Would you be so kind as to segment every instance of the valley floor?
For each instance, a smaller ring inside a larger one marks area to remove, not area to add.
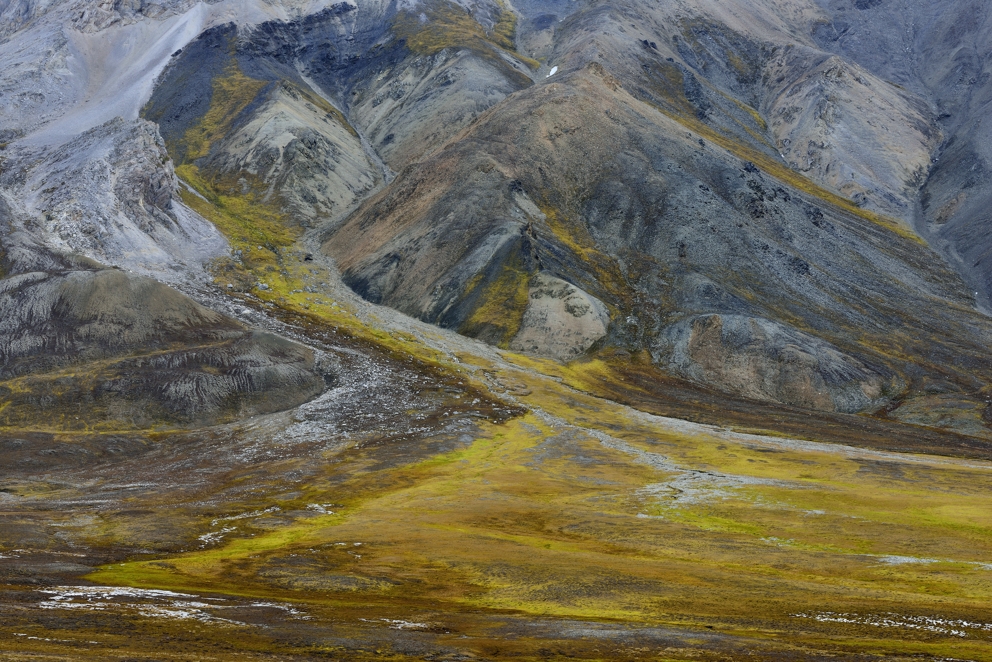
[[[335,357],[344,377],[318,400],[296,410],[197,433],[65,435],[28,431],[3,443],[11,462],[0,503],[6,548],[1,551],[0,650],[4,659],[429,659],[992,659],[992,463],[983,447],[951,449],[956,457],[819,442],[816,418],[800,438],[748,433],[648,414],[596,395],[619,373],[595,361],[564,366],[503,352],[397,317],[366,326],[374,307],[312,299],[305,309],[274,293],[269,303],[249,296],[234,304]],[[837,441],[826,423],[823,437]]]

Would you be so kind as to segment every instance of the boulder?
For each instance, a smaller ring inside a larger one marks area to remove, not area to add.
[[[510,343],[510,349],[522,351],[565,361],[575,358],[585,352],[597,341],[606,336],[609,324],[609,316],[606,306],[596,298],[579,288],[546,272],[541,272],[533,277],[529,286],[528,299],[520,329]]]

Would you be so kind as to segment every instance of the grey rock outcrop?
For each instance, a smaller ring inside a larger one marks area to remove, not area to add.
[[[316,369],[312,350],[270,334],[248,330],[234,320],[207,309],[159,282],[112,269],[91,269],[51,273],[29,272],[0,279],[0,392],[5,405],[0,413],[0,426],[76,429],[127,429],[166,426],[208,425],[250,415],[282,410],[302,403],[323,392],[324,381]]]
[[[381,184],[383,174],[364,151],[360,138],[341,115],[313,93],[283,81],[266,91],[235,129],[215,145],[208,156],[198,161],[201,173],[234,182],[233,194],[243,193],[238,187],[251,188],[249,177],[301,225],[311,226],[319,219],[326,220],[346,210]]]
[[[749,398],[781,403],[818,410],[851,413],[869,410],[885,403],[886,391],[890,391],[891,376],[843,353],[824,341],[769,320],[738,315],[720,315],[712,314],[688,318],[668,327],[653,348],[654,359],[676,374],[724,390],[729,390]]]
[[[879,78],[856,64],[837,56],[828,56],[814,49],[785,46],[765,65],[764,76],[768,89],[765,104],[771,132],[783,157],[790,167],[865,207],[903,219],[911,228],[916,197],[931,168],[931,158],[943,139],[934,113],[924,99]]]
[[[992,125],[987,121],[992,105],[992,8],[986,3],[965,0],[925,3],[903,0],[866,3],[849,0],[816,0],[825,17],[810,30],[819,48],[843,55],[880,77],[893,82],[923,98],[934,111],[945,139],[933,156],[932,166],[920,193],[917,229],[954,264],[975,292],[985,310],[992,310],[992,234],[988,210],[992,202]]]
[[[510,349],[548,356],[563,361],[575,358],[583,354],[597,341],[606,336],[609,324],[609,314],[602,302],[564,280],[542,272],[533,277],[529,285],[527,305],[522,320],[520,329],[510,342]]]
[[[199,270],[202,263],[227,252],[227,243],[216,228],[184,206],[175,194],[178,185],[171,160],[154,124],[143,120],[127,121],[117,118],[92,129],[55,148],[24,146],[12,147],[0,179],[0,185],[9,192],[7,198],[14,229],[31,234],[39,244],[57,252],[84,255],[106,265],[117,266],[168,280]]]

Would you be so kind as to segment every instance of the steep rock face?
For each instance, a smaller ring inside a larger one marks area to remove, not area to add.
[[[226,184],[229,192],[236,195],[258,187],[268,196],[278,197],[280,206],[298,223],[309,225],[316,219],[332,217],[381,184],[382,174],[363,149],[360,138],[335,109],[315,95],[289,83],[277,83],[255,101],[252,112],[244,117],[234,129],[217,142],[209,155],[198,161],[200,172]]]
[[[57,5],[65,2],[65,0],[36,0],[32,1],[22,0],[4,2],[0,9],[0,38],[6,37],[22,28]]]
[[[214,227],[185,208],[174,196],[177,182],[170,159],[154,125],[141,120],[127,122],[119,118],[87,131],[59,148],[16,147],[0,182],[24,207],[17,216],[42,243],[57,251],[82,254],[106,264],[116,265],[146,273],[156,273],[168,278],[170,272],[183,268],[194,269],[202,262],[225,252],[227,244]]]
[[[992,128],[986,120],[992,107],[992,11],[987,3],[963,0],[935,3],[919,3],[908,0],[890,0],[878,3],[861,3],[850,0],[817,0],[826,17],[811,30],[820,48],[844,55],[882,78],[895,82],[926,99],[935,111],[945,137],[920,196],[922,212],[918,228],[956,265],[988,310],[992,288],[992,239],[988,210],[992,200]]]
[[[916,195],[925,180],[931,165],[931,157],[943,139],[931,110],[922,99],[878,78],[860,67],[836,56],[827,57],[811,49],[784,47],[766,66],[764,72],[769,90],[766,102],[772,136],[790,167],[863,206],[901,218],[911,227]]]
[[[98,269],[47,273],[29,272],[0,279],[0,396],[3,400],[0,425],[10,427],[77,430],[90,429],[122,430],[158,426],[208,425],[244,416],[282,410],[305,402],[323,391],[325,381],[315,368],[313,351],[270,334],[249,331],[237,322],[205,308],[160,283],[116,270]]]
[[[564,69],[597,61],[622,80],[640,79],[637,95],[676,113],[692,113],[711,128],[778,161],[782,160],[815,182],[866,207],[898,218],[908,227],[913,227],[917,196],[943,137],[927,95],[914,88],[900,87],[884,82],[889,79],[819,44],[809,35],[831,19],[813,0],[708,0],[689,3],[595,3],[581,9],[555,28],[556,42],[550,58]]]
[[[131,25],[143,20],[163,18],[186,12],[195,4],[195,0],[102,0],[97,2],[78,3],[74,8],[73,27],[81,32],[95,33],[117,26]],[[215,4],[221,0],[202,0],[207,4]]]
[[[654,348],[655,360],[667,365],[672,372],[721,389],[730,390],[750,398],[777,402],[818,410],[851,413],[867,410],[884,403],[889,380],[880,372],[841,352],[827,343],[769,320],[735,315],[714,315],[687,318],[666,329]]]
[[[560,24],[568,17],[580,9],[581,5],[571,0],[517,0],[511,4],[519,14],[519,19],[516,25],[515,36],[518,49],[524,55],[544,61],[548,58],[554,47],[556,33]]]
[[[177,54],[162,76],[142,116],[159,123],[170,153],[182,164],[193,164],[215,192],[234,196],[252,192],[305,226],[333,219],[393,175],[391,170],[430,153],[481,113],[529,81],[513,57],[485,39],[485,30],[468,12],[450,3],[438,2],[424,7],[440,22],[421,25],[415,14],[371,2],[360,5],[341,3],[294,21],[270,21],[241,32],[233,24],[208,30]],[[465,47],[437,48],[433,40],[460,45]]]
[[[0,73],[0,117],[3,121],[0,131],[0,142],[5,144],[14,141],[63,113],[71,104],[79,100],[78,84],[73,86],[72,56],[70,42],[59,30],[51,34],[55,28],[50,28],[42,34],[30,36],[35,38],[10,39],[0,42],[0,55],[5,63],[4,71]]]
[[[466,322],[474,309],[502,299],[526,302],[527,281],[537,265],[531,259],[531,237],[526,234],[527,213],[516,207],[508,179],[483,152],[466,162],[457,155],[445,150],[426,163],[430,164],[403,174],[384,196],[378,196],[329,239],[324,248],[338,262],[348,285],[370,300],[387,304],[426,320],[457,328]],[[494,343],[506,342],[516,332],[512,321],[500,333],[487,332],[483,337]],[[522,310],[496,314],[499,325]],[[454,170],[465,166],[464,177],[450,180]]]
[[[491,35],[504,12],[496,2],[473,3],[470,12],[452,3],[434,2],[406,8],[383,2],[247,2],[188,3],[183,1],[161,3],[27,2],[20,8],[4,7],[9,33],[0,43],[0,56],[8,65],[0,75],[0,144],[13,143],[5,154],[4,185],[22,216],[46,219],[28,229],[56,249],[83,253],[103,262],[167,278],[227,252],[222,238],[173,196],[176,184],[158,138],[131,122],[165,67],[145,115],[159,123],[171,156],[180,164],[187,163],[185,149],[175,149],[192,127],[203,129],[196,161],[217,193],[240,195],[247,189],[290,221],[305,226],[334,217],[393,175],[371,144],[396,168],[438,147],[484,110],[529,82],[525,67]],[[115,143],[128,142],[126,168],[160,179],[151,202],[135,198],[130,175],[119,177]],[[217,82],[228,82],[236,94],[241,81],[231,79],[231,67],[254,93],[236,108],[216,105]],[[209,126],[207,112],[220,112],[220,125]],[[431,13],[432,21],[422,25],[421,12]],[[121,179],[116,191],[109,183]]]
[[[352,112],[372,143],[389,166],[396,170],[429,154],[477,116],[529,82],[523,73],[506,65],[495,64],[485,59],[462,54],[443,51],[407,61],[373,80],[354,97]]]
[[[5,147],[2,185],[20,215],[46,220],[27,229],[57,249],[84,253],[104,262],[171,280],[228,251],[216,230],[174,199],[172,209],[163,209],[168,220],[144,205],[118,213],[129,201],[116,199],[111,183],[118,174],[113,163],[106,164],[109,141],[132,141],[132,125],[164,68],[204,32],[222,24],[232,26],[226,33],[248,32],[270,21],[301,21],[322,11],[334,15],[333,2],[318,0],[188,2],[180,0],[155,3],[72,0],[50,3],[28,0],[0,7],[5,32],[0,38],[0,59],[6,63],[0,77],[0,147]],[[303,186],[287,207],[290,212],[323,213],[332,201],[340,208],[349,186],[328,192],[319,181]],[[57,178],[67,187],[62,198],[87,200],[83,218],[76,217],[81,205],[52,215],[47,193]],[[205,109],[211,106],[211,76],[217,73],[204,65],[206,88],[186,84],[184,101]],[[365,1],[363,11],[380,32],[389,28],[381,22],[389,5]],[[134,159],[164,159],[154,135],[148,145],[134,145]],[[330,151],[311,155],[300,149],[303,170],[321,171]],[[362,173],[347,180],[360,193],[367,184]],[[103,232],[105,224],[120,225],[122,232]],[[165,162],[154,167],[167,171],[172,166]],[[21,189],[31,175],[30,190]],[[297,183],[301,177],[289,174],[288,178]],[[224,68],[226,58],[214,58]],[[301,168],[283,168],[298,173]]]
[[[431,152],[469,124],[480,113],[530,83],[529,70],[510,49],[511,43],[496,44],[493,25],[507,10],[495,2],[472,3],[468,10],[445,0],[431,1],[399,6],[382,3],[337,4],[326,10],[296,21],[268,22],[257,27],[238,44],[238,64],[250,77],[299,77],[332,99],[376,153],[395,171]]]

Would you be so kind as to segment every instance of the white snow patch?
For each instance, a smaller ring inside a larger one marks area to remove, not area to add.
[[[233,521],[258,517],[267,514],[281,511],[281,508],[277,506],[273,506],[268,508],[243,513],[235,515],[222,517],[212,520],[212,526],[216,526],[222,522]]]
[[[975,566],[984,570],[992,570],[992,563],[988,563],[971,561],[960,561],[952,559],[927,558],[897,555],[879,555],[874,558],[879,562],[884,564],[897,565],[916,564],[925,565],[937,563],[962,564]]]
[[[401,630],[412,629],[428,629],[432,626],[427,623],[415,622],[398,619],[389,619],[385,618],[377,619],[369,619],[359,618],[360,621],[371,623],[376,622],[381,622],[386,624],[391,629]]]
[[[201,543],[200,548],[206,547],[206,546],[220,541],[228,533],[235,531],[238,527],[223,527],[220,531],[212,532],[199,536],[198,539]]]
[[[203,609],[219,607],[202,601],[197,596],[162,590],[154,590],[114,587],[93,587],[71,586],[42,590],[38,592],[52,596],[38,605],[41,609],[96,611],[112,611],[117,610],[132,611],[146,617],[213,622],[243,625],[242,623],[214,616]],[[165,604],[153,604],[150,600],[165,601]]]
[[[944,619],[939,617],[902,615],[894,613],[873,614],[838,613],[834,612],[795,613],[791,617],[810,619],[820,622],[841,623],[887,628],[909,629],[949,635],[960,637],[968,637],[969,631],[992,632],[992,623],[988,623],[955,619]]]
[[[28,640],[75,644],[83,643],[77,640],[73,640],[57,639],[34,636],[29,635],[25,633],[13,633],[14,636],[23,637]],[[86,643],[97,644],[100,642],[92,641],[84,642]]]
[[[547,75],[546,78],[548,78],[554,75],[558,70],[558,66],[554,66]]]
[[[877,557],[878,561],[884,564],[896,565],[913,564],[929,564],[941,562],[939,559],[913,557],[911,556],[888,555]]]
[[[257,608],[267,608],[279,610],[296,618],[307,619],[306,614],[290,605],[272,602],[237,603],[218,598],[210,598],[164,590],[140,589],[125,587],[89,586],[62,586],[39,590],[40,593],[50,596],[39,604],[42,609],[114,612],[124,612],[151,618],[163,618],[245,626],[243,622],[217,616],[212,611],[230,609]]]

